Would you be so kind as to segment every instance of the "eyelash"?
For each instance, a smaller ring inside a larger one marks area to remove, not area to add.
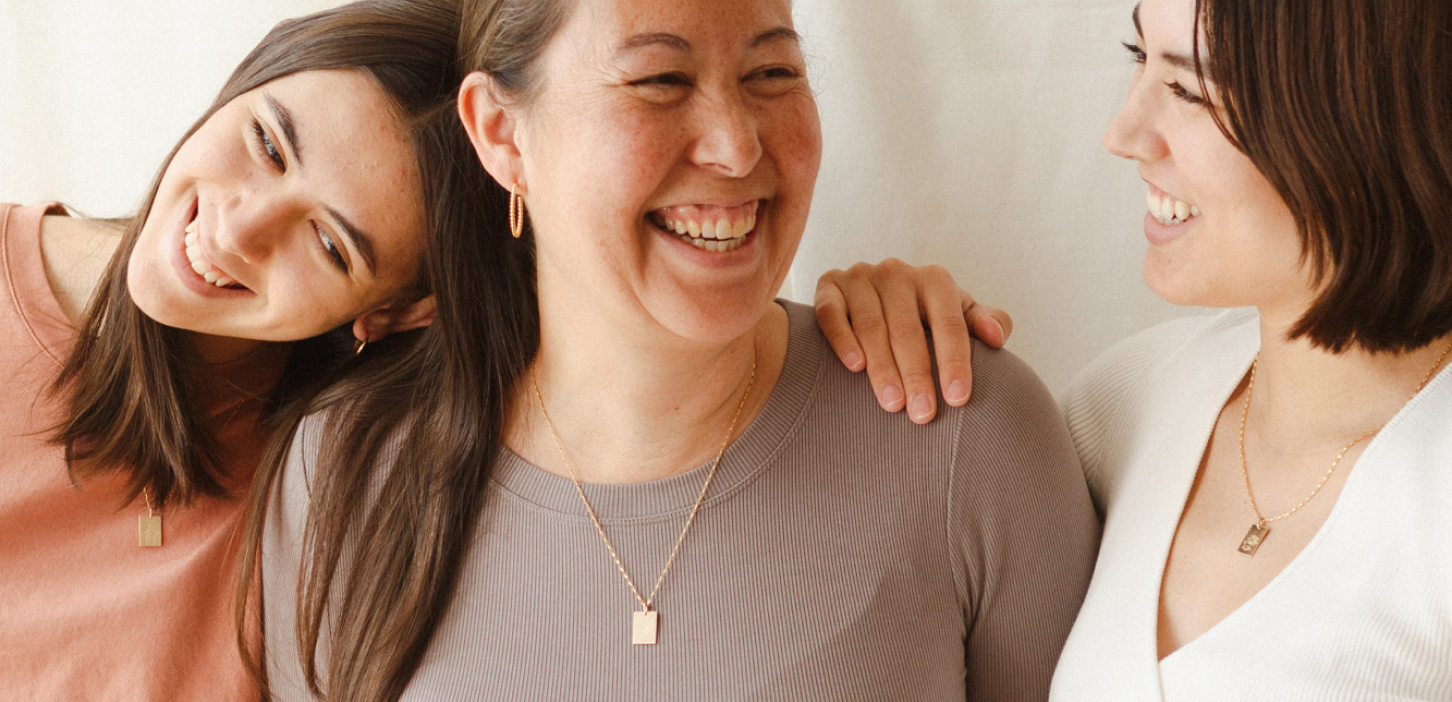
[[[1165,84],[1173,96],[1189,104],[1197,106],[1205,106],[1209,104],[1206,99],[1190,91],[1177,81],[1167,81]],[[1147,55],[1145,51],[1135,44],[1121,41],[1121,45],[1130,53],[1134,62],[1143,65],[1147,59]]]
[[[1173,96],[1187,103],[1197,106],[1204,106],[1208,104],[1207,100],[1191,92],[1177,81],[1170,81],[1165,83]]]
[[[1121,41],[1121,45],[1131,54],[1132,59],[1135,63],[1142,64],[1146,62],[1147,55],[1140,47],[1133,43]]]
[[[319,247],[323,252],[339,270],[345,274],[349,273],[349,269],[346,262],[339,251],[336,243],[330,235],[320,227],[315,224],[312,226],[318,235],[317,242]]]
[[[272,141],[258,120],[252,119],[252,129],[255,136],[256,144],[261,154],[270,160],[281,170],[285,170],[285,162],[280,151]]]

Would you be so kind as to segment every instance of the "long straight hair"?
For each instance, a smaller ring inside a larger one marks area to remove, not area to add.
[[[428,186],[438,189],[425,264],[439,304],[436,319],[401,356],[383,364],[366,361],[353,373],[296,410],[294,424],[306,413],[319,413],[321,441],[312,471],[298,591],[297,631],[277,633],[296,636],[306,685],[313,695],[352,702],[396,701],[410,683],[452,600],[482,510],[490,470],[503,448],[503,431],[514,387],[535,355],[540,337],[532,232],[512,240],[508,224],[508,193],[480,167],[458,116],[449,113],[430,125],[426,133],[455,158]],[[526,102],[539,84],[534,69],[539,55],[564,21],[567,8],[564,0],[465,0],[458,37],[464,70],[484,70],[509,95]],[[248,556],[256,558],[271,497],[258,488],[249,514]],[[266,461],[256,486],[270,486],[285,460],[286,446],[278,443]]]
[[[51,392],[64,400],[64,413],[53,440],[63,445],[72,474],[78,478],[121,471],[129,478],[128,504],[147,486],[159,503],[225,494],[219,448],[189,381],[201,362],[183,332],[146,317],[128,292],[128,262],[167,168],[182,144],[221,107],[245,92],[302,70],[361,69],[373,76],[394,104],[396,116],[411,134],[420,172],[428,174],[454,155],[438,151],[439,145],[415,126],[451,109],[458,78],[455,57],[457,0],[367,0],[278,25],[238,66],[211,105],[170,152],[144,199],[138,216],[132,218],[95,294],[77,327],[76,339]],[[281,400],[298,394],[340,365],[348,334],[342,329],[296,344],[270,403],[269,414],[275,414]],[[405,294],[422,297],[429,289],[423,276]]]

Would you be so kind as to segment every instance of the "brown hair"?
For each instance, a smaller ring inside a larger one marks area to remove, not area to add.
[[[136,216],[131,221],[77,330],[76,341],[51,391],[66,398],[65,413],[54,440],[64,445],[72,473],[80,477],[123,470],[131,475],[127,504],[147,485],[159,502],[225,494],[216,443],[188,381],[200,361],[182,331],[151,320],[134,304],[128,291],[128,262],[165,171],[181,145],[218,109],[243,93],[290,74],[307,70],[354,68],[369,72],[392,100],[405,129],[411,132],[420,169],[426,175],[454,155],[430,147],[424,126],[432,114],[450,111],[456,82],[452,1],[369,0],[279,24],[238,66],[207,111],[191,127],[166,158]],[[275,393],[273,405],[341,365],[341,351],[351,334],[341,330],[298,343]],[[428,281],[421,277],[406,294],[421,298],[428,290]]]
[[[1338,352],[1354,345],[1373,351],[1402,351],[1421,347],[1452,330],[1452,4],[1444,0],[1197,0],[1197,41],[1203,29],[1209,65],[1196,68],[1216,84],[1225,110],[1215,115],[1227,137],[1248,155],[1286,202],[1297,223],[1303,250],[1322,292],[1289,334]]]
[[[298,411],[325,413],[317,419],[321,441],[313,468],[298,587],[297,631],[298,647],[306,685],[314,695],[363,702],[398,699],[414,675],[454,595],[464,559],[481,515],[489,471],[503,447],[503,432],[513,386],[535,354],[539,337],[532,234],[517,241],[510,237],[507,218],[508,195],[478,164],[459,118],[452,114],[433,133],[455,158],[441,180],[425,264],[439,304],[436,320],[396,362],[365,364]],[[564,20],[567,7],[562,0],[464,0],[458,38],[465,69],[486,71],[508,96],[526,102],[541,84],[532,68]],[[270,500],[262,489],[254,490],[247,557],[254,558]],[[256,485],[266,486],[285,459],[278,444]],[[326,636],[326,661],[318,660]]]

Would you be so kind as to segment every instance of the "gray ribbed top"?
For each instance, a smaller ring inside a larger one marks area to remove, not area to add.
[[[1028,367],[1007,352],[975,348],[973,402],[961,409],[944,407],[935,421],[923,427],[879,410],[865,376],[848,372],[832,357],[809,308],[787,303],[792,330],[784,371],[763,412],[726,452],[695,524],[655,602],[661,620],[658,646],[630,644],[631,614],[638,606],[586,515],[572,484],[508,453],[496,468],[478,540],[468,559],[460,591],[405,699],[610,700],[1045,700],[1052,669],[1086,589],[1098,531],[1075,454],[1052,399]],[[707,465],[669,479],[636,485],[586,485],[586,490],[627,569],[644,589],[653,584],[697,495]],[[300,698],[286,683],[298,679],[291,611],[306,488],[299,465],[308,441],[297,447],[270,522],[265,563],[272,678],[281,699]]]

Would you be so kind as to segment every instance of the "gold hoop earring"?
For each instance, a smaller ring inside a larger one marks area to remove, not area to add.
[[[353,349],[355,357],[361,354],[368,344],[368,339],[355,339]]]
[[[509,218],[510,230],[513,237],[517,239],[521,237],[523,229],[525,212],[522,197],[518,195],[518,184],[511,185],[509,204]]]

